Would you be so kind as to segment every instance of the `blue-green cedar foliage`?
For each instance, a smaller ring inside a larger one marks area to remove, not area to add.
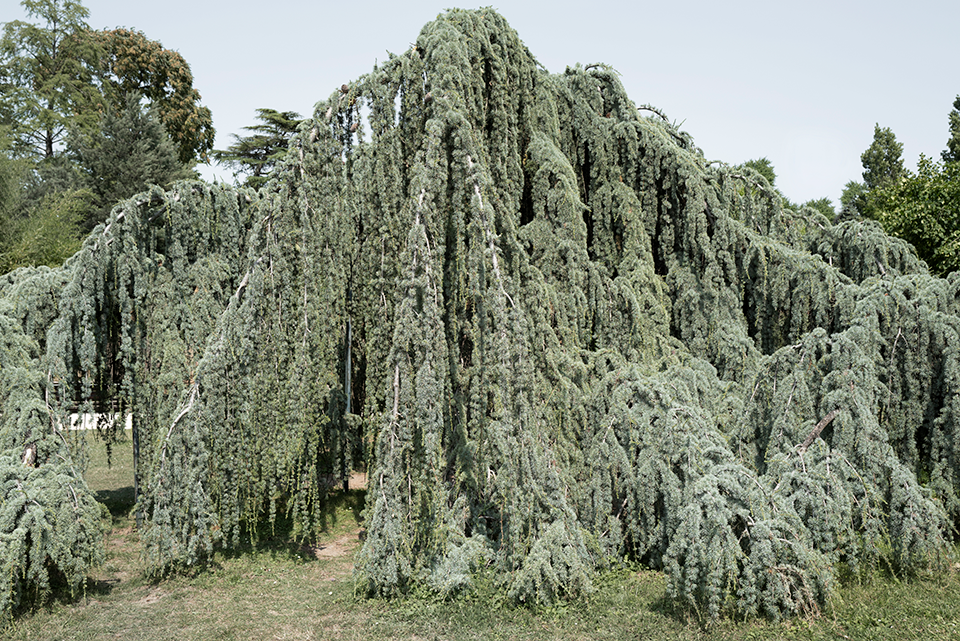
[[[571,67],[558,76],[544,72],[499,14],[483,11],[449,11],[425,27],[413,47],[338,89],[305,121],[270,183],[258,192],[190,183],[149,191],[119,205],[70,262],[57,296],[34,295],[42,312],[27,312],[34,336],[46,322],[45,351],[61,402],[112,395],[133,412],[141,443],[139,481],[145,555],[156,570],[203,561],[217,545],[235,545],[284,515],[306,537],[322,522],[325,495],[354,466],[368,466],[367,537],[357,559],[358,588],[368,594],[393,595],[423,586],[445,595],[468,589],[478,573],[492,574],[514,601],[547,603],[589,592],[592,571],[626,557],[666,571],[670,594],[714,617],[730,611],[770,617],[816,612],[828,598],[841,563],[855,570],[884,563],[906,573],[942,560],[960,508],[958,279],[934,279],[905,243],[888,237],[873,222],[832,223],[813,208],[789,209],[759,173],[707,162],[688,134],[634,106],[608,66]]]
[[[0,624],[6,623],[23,598],[48,595],[53,584],[62,581],[72,590],[80,590],[89,570],[104,560],[101,524],[102,512],[82,477],[82,461],[74,455],[64,420],[47,404],[51,387],[38,341],[56,313],[56,297],[64,279],[59,270],[23,268],[5,276],[0,286],[0,494]]]

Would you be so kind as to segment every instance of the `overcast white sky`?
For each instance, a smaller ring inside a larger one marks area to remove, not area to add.
[[[495,4],[541,64],[556,74],[570,64],[604,62],[616,68],[633,102],[655,104],[693,136],[708,158],[734,164],[766,155],[776,167],[778,187],[794,202],[827,196],[836,204],[845,183],[861,179],[860,155],[872,141],[874,123],[891,128],[904,147],[904,160],[912,170],[920,153],[939,159],[948,137],[947,115],[960,88],[960,1],[956,0],[809,0],[802,2],[727,0],[693,0],[673,2],[525,2],[509,0]],[[421,28],[452,4],[422,0],[331,2],[223,0],[84,0],[91,28],[131,27],[181,53],[191,66],[203,103],[212,110],[219,148],[227,147],[244,126],[254,124],[256,107],[312,113],[313,105],[341,85],[370,70],[390,52],[401,53],[415,40]],[[16,0],[5,0],[0,22],[26,18]],[[203,169],[204,176],[233,180],[227,169]]]

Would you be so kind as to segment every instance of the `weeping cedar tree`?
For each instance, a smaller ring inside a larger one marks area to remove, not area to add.
[[[906,243],[886,236],[872,220],[832,224],[813,208],[789,209],[760,175],[708,162],[688,136],[660,118],[642,117],[609,67],[593,65],[548,75],[498,14],[488,10],[447,12],[424,28],[414,46],[333,93],[300,128],[269,184],[259,191],[187,182],[150,190],[118,205],[64,268],[20,287],[21,333],[45,352],[34,394],[46,394],[54,417],[72,403],[113,396],[132,412],[141,447],[137,475],[144,553],[156,571],[201,562],[217,547],[256,537],[258,524],[288,516],[298,535],[308,536],[322,520],[325,495],[349,467],[368,465],[367,537],[356,562],[359,590],[389,596],[423,585],[445,595],[468,589],[479,571],[496,577],[514,601],[545,603],[589,592],[592,571],[626,557],[666,571],[670,594],[714,617],[728,612],[775,617],[817,611],[829,596],[839,565],[858,571],[884,562],[903,573],[943,561],[960,509],[958,278],[934,279]]]
[[[56,314],[56,300],[68,277],[65,271],[42,268],[20,268],[0,279],[0,487],[3,493],[0,522],[0,623],[5,623],[24,597],[46,596],[54,585],[65,584],[72,590],[80,589],[90,567],[104,561],[101,525],[101,507],[88,489],[82,476],[82,461],[71,455],[70,436],[64,429],[64,416],[52,411],[46,400],[49,383],[43,364],[42,349],[45,330]]]

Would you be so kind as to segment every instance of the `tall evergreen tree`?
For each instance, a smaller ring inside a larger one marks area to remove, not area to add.
[[[257,117],[262,123],[243,128],[253,134],[248,136],[233,135],[234,143],[225,150],[214,150],[214,156],[217,161],[235,170],[235,175],[247,174],[243,184],[256,190],[268,182],[270,173],[274,170],[278,163],[286,157],[290,141],[296,132],[302,118],[300,114],[291,111],[281,112],[267,108],[258,108]]]
[[[176,149],[157,118],[155,108],[143,109],[140,94],[126,94],[122,110],[118,114],[109,109],[101,119],[99,131],[89,136],[75,135],[68,142],[69,153],[81,169],[86,184],[94,195],[94,216],[83,222],[88,231],[98,222],[105,220],[110,209],[118,202],[154,184],[165,186],[178,179],[191,178],[192,174],[180,163]]]
[[[873,190],[895,181],[904,175],[904,171],[902,156],[903,146],[898,141],[890,128],[880,128],[878,123],[875,127],[873,142],[861,156],[862,164],[864,168],[863,179],[868,190]]]
[[[958,95],[953,104],[953,108],[949,114],[948,119],[950,136],[947,142],[947,148],[942,153],[942,160],[945,162],[955,162],[960,161],[960,95]]]
[[[876,195],[881,188],[892,184],[904,176],[906,171],[903,166],[902,153],[903,147],[889,128],[880,128],[878,123],[875,127],[873,142],[861,155],[863,170],[863,182],[851,181],[846,184],[840,199],[844,217],[854,217],[863,216],[871,218],[878,217]]]
[[[101,54],[96,42],[89,37],[89,28],[85,21],[90,12],[80,3],[70,0],[23,0],[22,4],[30,16],[40,19],[40,25],[17,21],[5,23],[3,38],[0,42],[0,84],[3,88],[3,124],[10,126],[18,154],[46,158],[52,157],[70,129],[93,130],[102,109],[102,96],[93,82]]]

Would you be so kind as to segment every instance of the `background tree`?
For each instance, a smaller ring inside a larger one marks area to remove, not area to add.
[[[763,176],[780,197],[785,207],[796,210],[802,207],[810,207],[820,212],[829,220],[833,220],[835,213],[833,205],[829,198],[825,197],[809,200],[801,205],[795,204],[777,188],[775,182],[777,177],[772,163],[766,156],[761,158],[748,161],[739,166],[751,169]]]
[[[960,162],[937,163],[921,154],[916,175],[910,172],[896,182],[888,184],[876,192],[874,198],[878,219],[888,233],[910,242],[915,248],[920,258],[924,260],[933,272],[943,276],[960,268]]]
[[[832,201],[826,197],[821,197],[823,198],[809,200],[802,205],[813,208],[823,214],[827,219],[832,221],[836,214]]]
[[[0,153],[0,252],[3,252],[13,237],[11,226],[19,206],[21,191],[21,185],[24,172],[21,164],[11,157],[11,153],[4,148]]]
[[[760,158],[747,161],[741,166],[750,168],[752,169],[764,177],[771,186],[775,186],[776,176],[774,167],[771,161],[765,157]]]
[[[864,215],[867,209],[867,197],[868,191],[864,183],[857,181],[849,181],[845,186],[840,198],[842,216],[854,218]]]
[[[84,222],[84,228],[88,231],[105,218],[110,209],[118,202],[146,189],[150,185],[166,186],[174,180],[190,178],[194,175],[181,164],[177,151],[158,120],[156,107],[143,108],[139,94],[130,93],[125,96],[123,109],[119,113],[109,110],[101,118],[99,130],[91,136],[75,135],[68,139],[69,154],[80,168],[84,184],[93,193],[92,214]]]
[[[28,15],[41,19],[38,24],[16,21],[6,23],[0,50],[0,85],[5,90],[0,105],[0,117],[10,129],[19,153],[50,158],[71,129],[86,133],[95,128],[101,114],[108,108],[122,109],[126,93],[137,92],[157,106],[158,116],[176,145],[181,162],[206,161],[214,143],[215,133],[209,108],[201,105],[189,65],[178,52],[166,49],[158,42],[150,40],[141,32],[127,29],[92,31],[85,21],[90,11],[74,0],[22,0]]]
[[[102,108],[102,97],[95,82],[95,73],[100,54],[97,42],[89,36],[90,32],[85,20],[90,12],[79,3],[72,0],[22,0],[28,15],[40,19],[39,25],[14,20],[5,24],[3,38],[0,43],[0,86],[3,90],[3,108],[0,114],[9,128],[18,154],[34,157],[51,158],[70,128],[82,130],[94,128]]]
[[[942,152],[942,158],[944,162],[955,162],[960,161],[960,95],[958,95],[953,104],[953,108],[949,114],[948,119],[950,136],[947,142],[947,149]]]
[[[943,163],[937,163],[921,155],[916,175],[903,167],[902,146],[889,128],[875,126],[874,141],[862,155],[864,183],[852,181],[847,184],[841,197],[844,213],[870,217],[879,221],[887,233],[908,241],[934,274],[944,276],[960,267],[960,174],[953,159],[960,141],[960,96],[949,116],[950,134],[946,150],[942,153]]]
[[[895,136],[890,128],[881,128],[876,123],[873,141],[866,151],[860,156],[864,170],[862,174],[865,186],[869,190],[876,189],[895,181],[904,175],[904,170],[902,157],[903,145],[897,141]]]
[[[280,112],[267,108],[259,108],[256,116],[262,123],[243,128],[253,134],[248,136],[233,135],[234,143],[225,150],[214,150],[214,156],[218,162],[234,169],[236,175],[248,174],[243,184],[256,189],[265,184],[278,162],[286,156],[290,141],[302,120],[301,115],[293,111]]]
[[[12,158],[12,152],[0,153],[0,274],[21,266],[30,265],[59,266],[80,247],[80,223],[90,214],[92,195],[89,191],[81,189],[80,176],[71,164],[63,161],[63,156],[55,156],[34,165],[24,158]]]
[[[840,199],[844,216],[864,216],[872,218],[877,217],[875,197],[879,189],[894,182],[905,175],[902,157],[903,146],[898,141],[890,128],[881,128],[876,123],[872,144],[861,154],[861,162],[864,169],[862,174],[863,182],[851,181],[846,185]]]
[[[189,65],[178,52],[166,49],[158,42],[148,39],[142,32],[128,29],[117,29],[91,34],[104,56],[101,66],[104,93],[118,108],[122,108],[125,95],[132,93],[140,94],[156,107],[157,116],[176,146],[180,162],[185,164],[199,160],[206,161],[214,143],[215,136],[210,109],[200,104],[201,95],[193,86],[193,78]]]
[[[170,51],[136,31],[123,29],[101,32],[92,31],[85,22],[90,12],[75,0],[25,0],[21,3],[37,23],[16,21],[5,24],[0,50],[0,130],[11,138],[10,159],[22,158],[34,164],[20,164],[19,193],[1,212],[11,224],[5,226],[0,251],[6,251],[3,265],[12,267],[38,260],[47,264],[63,261],[62,251],[75,245],[75,214],[80,214],[81,228],[87,231],[118,201],[151,184],[167,185],[172,179],[192,177],[181,166],[206,159],[215,139],[210,110],[201,105],[188,64],[177,52]],[[54,222],[63,241],[50,246],[60,248],[44,256],[34,248],[39,239],[50,240]],[[126,95],[139,92],[154,109],[151,115],[133,112]],[[166,133],[156,124],[158,119],[166,128]]]
[[[81,247],[81,227],[91,211],[92,193],[87,189],[52,193],[43,198],[30,213],[28,217],[20,218],[12,223],[10,241],[0,254],[0,273],[5,273],[22,266],[42,266],[58,267]]]

